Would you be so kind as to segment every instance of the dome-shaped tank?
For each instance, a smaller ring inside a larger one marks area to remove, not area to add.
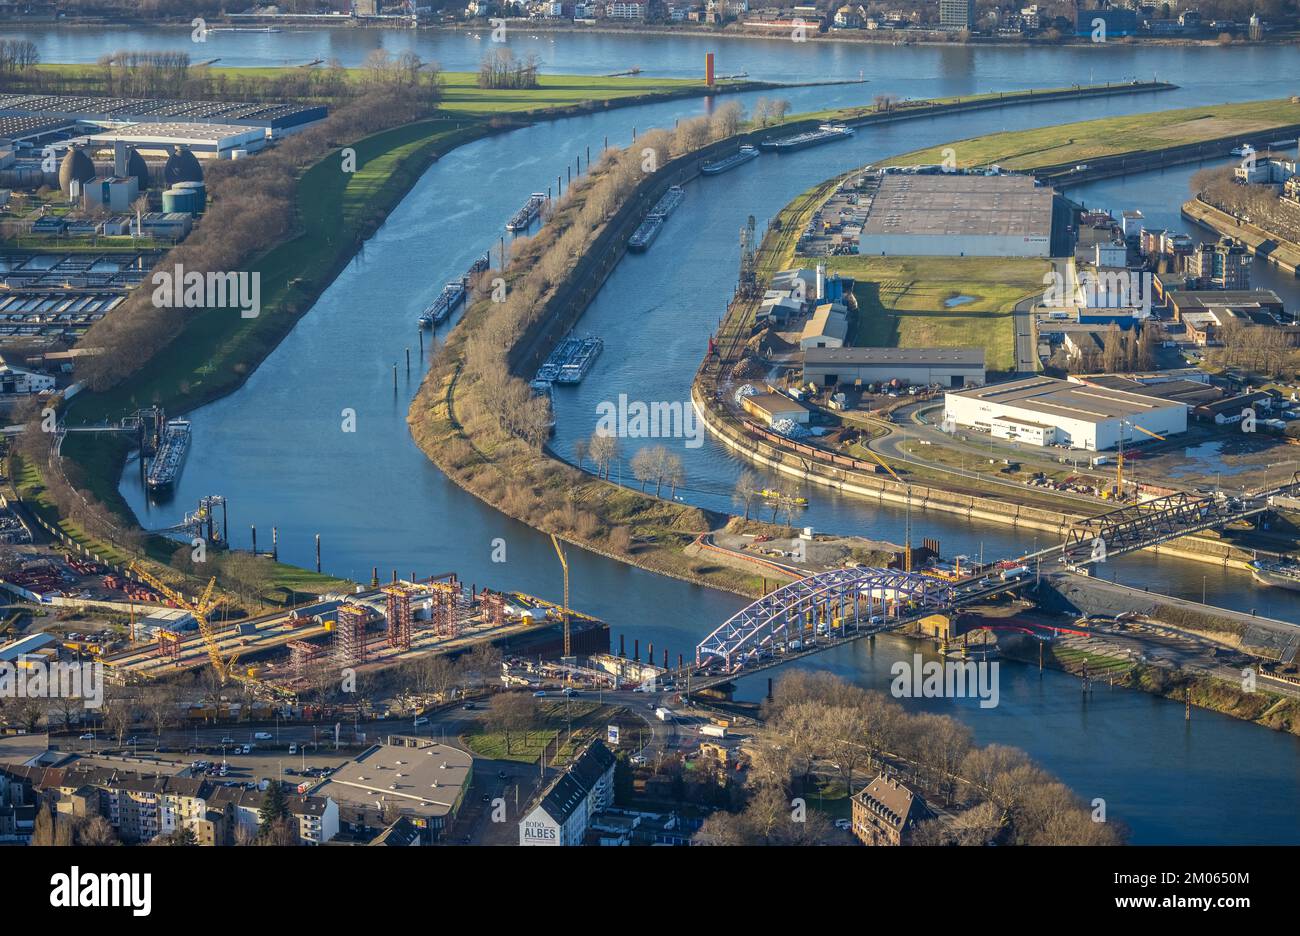
[[[173,186],[178,182],[203,180],[203,172],[197,159],[187,147],[178,147],[172,156],[168,158],[164,170],[164,180],[168,186]]]
[[[78,148],[71,148],[65,156],[60,166],[59,175],[59,182],[61,190],[66,194],[70,191],[71,183],[75,180],[83,185],[94,179],[96,175],[94,164],[90,157],[82,150]]]
[[[129,151],[127,167],[128,175],[137,179],[139,191],[143,193],[150,187],[150,175],[147,163],[144,158],[132,147]]]

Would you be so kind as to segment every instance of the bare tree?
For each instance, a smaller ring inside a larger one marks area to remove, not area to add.
[[[748,520],[752,504],[759,497],[761,489],[759,479],[753,471],[746,469],[739,474],[733,490],[733,501],[738,505],[743,506],[743,519]]]

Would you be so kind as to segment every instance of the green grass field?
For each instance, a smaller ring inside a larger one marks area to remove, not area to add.
[[[1004,168],[1022,170],[1057,164],[1078,163],[1114,154],[1155,149],[1300,123],[1300,105],[1284,99],[1208,106],[1113,117],[1027,130],[996,133],[919,150],[889,159],[884,165],[935,164],[943,161],[943,150],[952,147],[959,167],[997,164]]]
[[[1018,258],[940,257],[869,257],[854,256],[832,258],[829,269],[854,277],[858,311],[850,337],[851,345],[906,348],[975,346],[984,348],[988,371],[1014,369],[1014,335],[1012,311],[1017,301],[1042,290],[1042,276],[1051,268],[1046,260]],[[948,308],[946,301],[965,296],[971,300]]]

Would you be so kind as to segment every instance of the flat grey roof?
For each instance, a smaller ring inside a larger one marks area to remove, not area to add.
[[[1033,377],[958,391],[950,391],[948,395],[980,400],[1052,416],[1099,422],[1110,419],[1144,415],[1184,404],[1136,393],[1084,385],[1048,377]]]
[[[1171,302],[1185,309],[1195,308],[1203,309],[1231,307],[1272,306],[1283,307],[1283,301],[1275,291],[1264,289],[1250,289],[1248,290],[1168,290],[1167,295]]]
[[[889,174],[882,176],[879,190],[872,201],[862,228],[862,235],[1017,235],[1049,237],[1051,233],[1053,188],[1037,187],[1030,176],[918,175]]]
[[[339,802],[374,809],[376,801],[394,802],[402,811],[426,817],[446,816],[452,809],[469,775],[472,759],[470,754],[448,744],[419,739],[416,746],[401,744],[381,744],[340,767],[324,783],[311,791],[313,795],[330,797]]]
[[[985,359],[984,348],[918,348],[847,347],[843,348],[810,348],[804,352],[804,365],[828,365],[832,364],[857,365],[889,364],[901,366],[960,366],[983,367]]]

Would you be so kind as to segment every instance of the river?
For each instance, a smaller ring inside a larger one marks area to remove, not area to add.
[[[206,493],[229,498],[234,544],[248,545],[248,524],[257,524],[263,546],[278,525],[282,559],[310,567],[313,536],[321,533],[325,570],[362,580],[372,567],[424,575],[456,569],[466,581],[559,597],[559,569],[548,539],[494,512],[448,482],[412,444],[403,419],[421,373],[417,367],[392,388],[391,367],[417,346],[414,317],[444,282],[497,240],[508,214],[587,146],[627,142],[631,132],[702,112],[707,102],[679,100],[542,124],[464,146],[433,165],[360,254],[239,391],[192,414],[195,441],[174,501],[149,506],[129,466],[121,489],[147,527],[169,526]],[[1029,128],[1103,115],[1290,94],[1295,50],[1282,48],[1034,49],[882,46],[594,35],[529,36],[521,29],[510,40],[517,52],[538,51],[546,71],[603,74],[641,64],[650,74],[695,75],[706,48],[718,52],[720,73],[744,70],[755,79],[868,78],[868,85],[790,89],[794,111],[869,100],[878,93],[920,97],[1155,76],[1181,85],[1177,91],[920,120],[862,130],[853,141],[756,161],[731,173],[695,183],[649,254],[625,258],[579,327],[605,337],[605,352],[582,385],[557,393],[557,449],[592,431],[595,402],[618,399],[686,400],[689,381],[733,286],[738,253],[737,231],[751,213],[761,224],[816,179],[892,154],[1001,129]],[[978,741],[1019,745],[1088,800],[1099,795],[1143,843],[1300,842],[1300,740],[1202,711],[1184,724],[1181,706],[1137,693],[1101,690],[1085,703],[1073,678],[1005,663],[1002,704],[991,711],[950,701],[908,704],[952,713],[970,726]],[[613,631],[682,654],[745,601],[571,550],[573,605],[608,620]],[[214,35],[193,56],[233,65],[267,65],[334,57],[356,65],[374,48],[413,49],[453,70],[474,68],[487,40],[447,33],[339,29]],[[1255,587],[1244,575],[1171,559],[1141,556],[1113,564],[1120,579],[1198,598],[1204,582],[1212,601],[1300,621],[1295,601]],[[154,29],[92,30],[31,27],[8,32],[37,39],[45,61],[90,61],[115,49],[178,48],[189,31]],[[1073,195],[1115,209],[1139,207],[1150,220],[1175,227],[1188,173],[1166,173],[1155,186],[1143,181],[1099,183]],[[806,522],[818,527],[901,540],[902,512],[813,490]],[[1012,553],[1033,544],[1005,528],[928,514],[914,517],[917,535],[938,536],[947,552]],[[742,465],[711,440],[683,452],[688,501],[726,510],[731,481]],[[911,653],[911,645],[895,637],[819,655],[810,664],[884,690],[889,663]],[[357,411],[357,432],[341,431],[343,408]],[[505,563],[490,561],[496,538],[506,542]],[[766,684],[756,677],[741,687],[751,697]]]

